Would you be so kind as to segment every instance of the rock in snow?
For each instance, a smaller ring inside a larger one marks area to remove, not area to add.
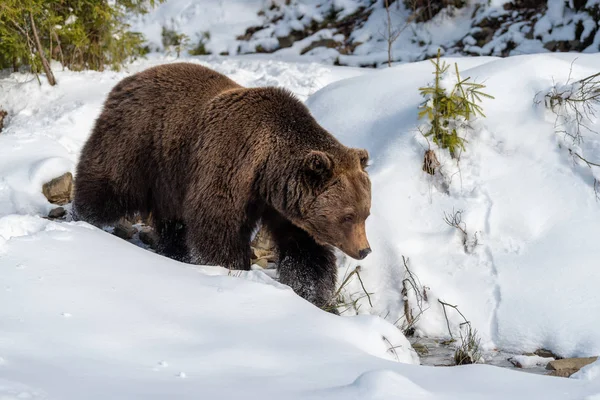
[[[70,202],[73,197],[73,175],[69,172],[68,172],[44,184],[42,188],[42,192],[49,202],[53,204],[64,205]]]
[[[66,211],[65,208],[61,207],[57,207],[55,208],[54,208],[49,212],[48,217],[51,218],[55,219],[64,217],[66,215]]]
[[[126,219],[122,219],[115,225],[113,233],[117,236],[123,239],[127,240],[132,238],[135,233],[137,233],[137,229]]]
[[[594,363],[599,357],[589,357],[585,358],[568,358],[557,360],[550,361],[545,368],[552,371],[549,375],[555,376],[568,377],[578,371],[585,366]]]
[[[139,238],[141,242],[147,245],[151,248],[156,249],[158,242],[159,239],[157,234],[156,233],[152,228],[148,227],[143,227],[139,232]]]

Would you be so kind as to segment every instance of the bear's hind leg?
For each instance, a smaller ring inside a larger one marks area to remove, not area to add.
[[[159,240],[157,248],[157,252],[162,255],[183,262],[187,261],[188,257],[188,249],[186,243],[186,228],[182,221],[178,220],[162,220],[155,223],[155,228],[158,234]]]
[[[336,314],[338,313],[333,306],[335,289],[337,281],[337,272],[336,259],[332,249],[318,244],[308,233],[292,224],[272,210],[264,219],[278,248],[279,256],[279,262],[278,266],[280,282],[289,286],[300,296],[317,306]]]
[[[108,225],[116,222],[121,218],[127,216],[128,212],[125,199],[114,190],[112,184],[106,179],[89,179],[83,173],[76,175],[72,214],[74,220],[82,220],[100,227],[104,225]]]

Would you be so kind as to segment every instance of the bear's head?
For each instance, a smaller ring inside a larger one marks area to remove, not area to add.
[[[340,154],[334,155],[328,152],[315,150],[311,151],[303,158],[303,172],[307,195],[303,196],[300,205],[302,215],[299,224],[306,231],[320,244],[334,246],[353,258],[358,259],[364,259],[371,251],[366,235],[365,222],[370,214],[371,200],[371,184],[366,169],[368,158],[368,151],[361,149],[347,149]]]

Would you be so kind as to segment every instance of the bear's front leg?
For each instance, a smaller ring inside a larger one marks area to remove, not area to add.
[[[318,244],[307,233],[290,224],[284,232],[280,230],[274,235],[285,235],[274,238],[279,248],[279,256],[280,260],[278,266],[280,282],[289,286],[300,296],[317,306],[337,314],[334,296],[337,279],[337,272],[336,259],[332,249]]]
[[[232,270],[250,270],[251,264],[251,255],[250,242],[252,230],[251,220],[245,216],[244,210],[236,212],[240,207],[221,203],[217,209],[210,210],[206,208],[196,207],[191,207],[184,216],[184,220],[186,228],[186,244],[189,250],[189,262],[193,264],[219,266]],[[202,199],[195,201],[189,200],[188,203],[202,203]]]
[[[278,265],[280,282],[291,287],[297,294],[320,308],[332,309],[334,302],[334,297],[337,274],[336,260],[332,250],[318,244],[303,231],[297,233],[287,240],[285,244],[279,248],[280,260]]]
[[[187,244],[190,250],[189,255],[189,261],[191,264],[221,266],[231,270],[250,270],[251,263],[250,237],[245,237],[233,236],[232,230],[224,229],[220,232],[227,232],[227,234],[209,233],[205,232],[202,234],[195,233],[200,231],[193,231],[189,228],[187,234],[188,235]]]

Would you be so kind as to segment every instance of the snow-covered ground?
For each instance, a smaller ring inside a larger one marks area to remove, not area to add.
[[[188,48],[194,48],[203,41],[205,50],[213,54],[227,53],[231,55],[268,52],[272,58],[287,59],[297,57],[329,64],[356,66],[386,66],[389,57],[393,62],[411,62],[435,55],[440,47],[447,55],[479,55],[502,56],[567,51],[599,52],[600,32],[598,28],[598,0],[576,3],[556,0],[526,2],[514,0],[425,2],[416,0],[390,1],[387,13],[384,0],[169,0],[151,10],[147,15],[131,17],[132,29],[143,32],[151,49],[164,50],[161,34],[163,27],[189,36]],[[427,11],[428,4],[433,4],[434,11]],[[460,9],[450,5],[463,3]],[[388,54],[388,41],[391,37],[392,41]],[[445,7],[440,10],[435,8],[441,4]]]
[[[262,19],[257,14],[265,2],[261,0],[183,0],[185,1],[175,0],[158,5],[145,15],[133,17],[130,22],[132,29],[143,33],[150,46],[154,49],[163,49],[162,34],[163,27],[187,35],[192,45],[198,43],[203,33],[208,32],[210,36],[207,45],[207,50],[216,54],[227,51],[234,55],[237,51],[236,37],[244,34],[247,27],[260,24]]]
[[[600,354],[600,274],[597,269],[600,208],[594,194],[592,170],[569,157],[564,138],[554,132],[554,116],[533,101],[554,84],[567,82],[574,54],[506,58],[458,58],[461,74],[484,82],[495,99],[483,103],[487,118],[479,121],[461,158],[460,174],[445,152],[437,152],[447,177],[453,176],[446,193],[421,170],[425,141],[417,131],[418,88],[431,80],[431,66],[427,61],[378,71],[264,60],[254,57],[187,59],[207,64],[247,86],[274,85],[288,87],[306,102],[319,121],[346,144],[366,147],[372,155],[373,206],[367,229],[374,253],[361,263],[361,274],[374,306],[370,307],[366,298],[357,301],[362,315],[338,317],[319,311],[259,270],[230,274],[221,268],[184,265],[153,254],[84,223],[51,222],[42,218],[52,207],[41,194],[41,183],[72,169],[108,91],[126,75],[172,59],[156,57],[133,64],[125,72],[57,72],[58,87],[39,86],[34,77],[16,73],[0,80],[0,106],[10,112],[0,142],[0,400],[23,399],[244,398],[379,399],[523,398],[600,399],[598,363],[588,366],[573,379],[543,377],[482,365],[448,368],[419,367],[416,355],[394,324],[402,315],[403,255],[427,291],[429,307],[416,325],[417,334],[447,336],[446,322],[437,298],[457,306],[479,332],[485,347],[525,352],[544,347],[564,356]],[[462,208],[468,233],[478,232],[478,245],[466,255],[459,234],[443,222],[443,213]],[[571,80],[586,76],[600,69],[600,56],[581,56],[574,62]],[[576,151],[591,160],[600,160],[600,139],[588,132]],[[346,288],[346,296],[360,295],[359,282],[352,280]],[[340,278],[356,263],[340,257]],[[449,308],[451,327],[456,334],[461,318]]]
[[[456,305],[477,330],[486,346],[518,351],[531,351],[547,347],[562,356],[600,355],[600,303],[598,299],[599,271],[600,204],[594,191],[594,177],[600,178],[600,167],[589,168],[569,154],[567,147],[573,142],[555,131],[556,116],[537,103],[539,93],[545,93],[554,85],[583,78],[600,70],[600,55],[551,54],[503,58],[458,58],[461,75],[486,84],[485,91],[496,98],[482,103],[486,118],[478,122],[461,157],[460,170],[448,156],[440,160],[449,184],[449,194],[444,193],[421,169],[427,142],[417,130],[417,107],[423,101],[417,89],[430,81],[432,68],[428,61],[396,67],[332,84],[308,99],[309,107],[320,122],[348,145],[367,147],[372,154],[373,210],[368,226],[373,254],[363,261],[363,279],[376,309],[394,322],[403,314],[402,303],[392,294],[400,291],[405,276],[401,256],[410,258],[410,267],[429,291],[428,310],[417,324],[417,330],[426,335],[443,335],[447,330],[443,310],[437,299]],[[462,218],[471,241],[476,236],[478,243],[470,254],[464,251],[461,233],[444,223],[444,213],[450,214],[453,210],[462,210]],[[578,153],[592,162],[600,160],[600,134],[585,131]],[[463,320],[454,310],[447,310],[456,324]],[[600,133],[600,126],[593,117],[588,127]],[[366,299],[361,299],[362,309],[367,308]],[[353,292],[362,293],[357,282]]]

